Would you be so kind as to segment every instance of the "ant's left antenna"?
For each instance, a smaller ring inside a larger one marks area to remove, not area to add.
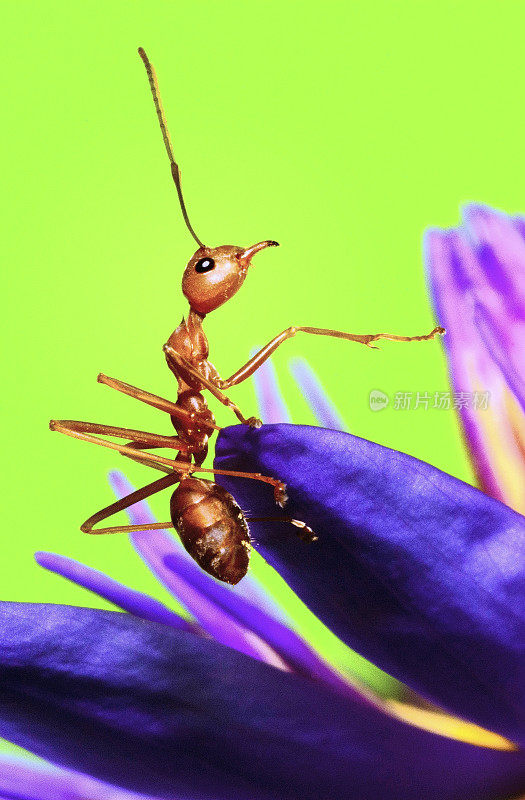
[[[177,191],[183,217],[189,232],[201,248],[206,247],[196,234],[190,222],[184,201],[181,187],[180,172],[179,167],[174,158],[170,137],[165,117],[160,98],[157,79],[154,69],[148,58],[143,48],[139,47],[138,52],[145,66],[147,73],[151,91],[164,143],[170,162],[172,175]]]

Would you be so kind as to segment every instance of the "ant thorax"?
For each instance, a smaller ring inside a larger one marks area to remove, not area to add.
[[[208,380],[216,381],[219,377],[216,369],[208,360],[209,348],[208,341],[202,326],[203,317],[192,309],[190,309],[188,316],[184,318],[168,339],[167,345],[198,369],[200,374]],[[200,382],[192,376],[186,373],[180,365],[175,365],[170,357],[169,353],[166,353],[166,361],[179,383],[179,389],[185,385],[198,390],[202,388]]]

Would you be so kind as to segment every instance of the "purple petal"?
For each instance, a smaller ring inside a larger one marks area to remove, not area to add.
[[[520,218],[514,220],[505,213],[480,204],[469,204],[463,210],[463,218],[469,235],[478,252],[485,279],[479,283],[479,288],[493,287],[496,295],[509,305],[509,315],[524,318],[525,306],[525,242],[520,229]]]
[[[218,641],[256,659],[260,659],[284,669],[286,666],[282,660],[267,644],[251,633],[213,603],[206,594],[206,586],[213,582],[213,578],[206,576],[176,540],[175,535],[163,530],[155,530],[132,533],[129,538],[134,548],[155,576],[192,615],[197,621],[202,629]],[[132,524],[145,524],[156,521],[146,503],[140,502],[129,508],[127,512]],[[118,498],[131,493],[135,489],[120,472],[112,472],[109,480]],[[185,575],[195,574],[199,578],[203,575],[207,580],[196,581],[194,585],[181,575],[166,567],[165,560],[168,555],[185,567]]]
[[[252,375],[255,389],[258,407],[258,414],[264,423],[286,423],[292,421],[278,382],[276,371],[271,357]],[[346,429],[343,422],[339,420],[337,412],[325,394],[321,384],[305,362],[298,359],[296,364],[303,365],[302,369],[305,374],[305,381],[309,380],[309,391],[305,392],[307,400],[315,416],[317,410],[312,406],[315,404],[319,414],[318,418],[321,424],[326,424],[326,420],[331,420],[336,428]],[[245,598],[276,618],[287,624],[291,622],[280,605],[275,602],[269,593],[258,587],[250,574],[233,588],[235,592]],[[294,375],[301,388],[301,375]],[[257,347],[250,352],[253,357],[258,351]]]
[[[223,612],[199,589],[195,589],[193,585],[164,565],[168,556],[181,558],[181,554],[177,553],[168,534],[159,531],[131,534],[134,548],[157,578],[184,606],[193,616],[204,630],[217,641],[256,659],[263,659],[284,666],[264,643],[256,640],[241,626],[236,623],[228,614]]]
[[[365,800],[480,800],[510,796],[525,788],[525,754],[476,747],[420,730],[295,675],[284,673],[205,639],[119,613],[70,607],[0,603],[0,637],[2,702],[0,706],[0,735],[66,768],[72,768],[130,790],[172,800],[175,795],[203,800],[348,800],[349,796]]]
[[[347,427],[338,412],[335,406],[327,396],[322,384],[307,362],[304,359],[298,358],[290,361],[290,369],[306,400],[311,409],[314,416],[322,427],[338,430],[347,430]]]
[[[275,369],[271,358],[268,358],[252,376],[255,389],[260,417],[264,423],[283,423],[292,421],[285,403],[279,386]],[[252,351],[251,356],[255,355],[258,350],[257,348]]]
[[[523,355],[525,347],[525,245],[512,220],[506,215],[483,206],[470,205],[465,208],[464,213],[467,233],[473,241],[477,258],[467,262],[471,269],[469,277],[472,292],[480,316],[484,318],[484,327],[490,329],[487,335],[480,331],[488,351],[494,355],[493,345],[506,355],[498,361],[512,389],[525,412],[525,375]]]
[[[0,756],[0,795],[3,800],[156,800],[150,795],[132,793],[94,779],[78,772],[60,769],[46,764],[36,763],[20,758]]]
[[[297,673],[326,684],[341,693],[363,701],[376,702],[370,692],[361,687],[354,686],[324,660],[298,635],[292,629],[271,617],[263,611],[241,597],[232,595],[227,589],[217,582],[207,583],[203,590],[216,605],[243,626],[258,636],[279,654],[290,668]],[[185,570],[185,565],[168,555],[165,559],[166,566],[180,576],[184,577],[198,589],[207,577],[204,572],[199,576],[193,571]]]
[[[509,344],[506,327],[503,321],[494,316],[491,311],[476,303],[474,310],[474,319],[482,341],[495,363],[499,368],[509,388],[521,405],[522,412],[525,412],[525,381],[520,373],[516,368],[516,361],[523,358],[524,348],[517,354],[514,347],[514,363],[511,355],[512,350]],[[522,343],[525,349],[525,337]]]
[[[134,590],[102,573],[75,560],[61,555],[43,551],[35,553],[35,559],[40,566],[63,577],[92,592],[122,609],[140,618],[167,625],[179,630],[183,630],[194,633],[198,631],[197,627],[169,609],[159,601],[141,592]]]
[[[520,438],[525,438],[525,432],[518,432],[524,426],[520,409],[497,362],[479,334],[475,319],[477,308],[469,277],[475,270],[476,255],[464,235],[456,232],[429,231],[426,238],[427,263],[429,267],[435,304],[440,322],[448,329],[445,339],[451,380],[454,389],[463,393],[469,402],[458,410],[480,485],[489,494],[507,503],[517,510],[525,510],[525,463]],[[475,392],[489,392],[489,400],[487,409],[474,409],[472,401]]]
[[[278,477],[289,485],[290,503],[286,513],[305,521],[319,536],[319,541],[308,546],[298,540],[286,525],[252,522],[259,551],[269,561],[312,611],[352,648],[429,699],[456,714],[515,741],[525,741],[524,607],[525,569],[525,518],[475,489],[414,458],[344,433],[303,426],[277,425],[254,430],[239,426],[224,429],[218,437],[216,467],[223,469],[256,471]],[[268,487],[254,481],[220,478],[220,482],[244,505],[278,517]]]
[[[465,209],[466,228],[455,231],[429,231],[426,237],[426,258],[434,301],[440,321],[448,329],[444,341],[453,386],[467,401],[458,411],[473,462],[481,487],[488,493],[525,513],[525,382],[523,364],[525,340],[525,243],[515,222],[503,214],[481,206],[471,205]],[[475,409],[472,398],[476,392],[489,395],[487,409]]]

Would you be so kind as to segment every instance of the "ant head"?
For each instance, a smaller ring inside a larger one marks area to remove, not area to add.
[[[182,290],[192,309],[202,315],[209,313],[219,307],[234,295],[244,282],[252,257],[261,250],[270,246],[278,246],[277,242],[267,240],[247,248],[230,245],[225,245],[213,248],[201,247],[196,251],[188,263],[182,278]]]
[[[205,246],[191,225],[183,197],[179,167],[174,158],[170,136],[160,99],[155,71],[143,48],[139,48],[138,52],[145,66],[157,116],[166,150],[170,163],[172,177],[175,184],[182,213],[186,226],[199,247],[188,263],[182,279],[182,289],[193,310],[202,315],[206,314],[216,309],[236,293],[244,281],[252,257],[261,250],[269,246],[276,246],[278,242],[266,240],[247,248],[229,245],[212,248]]]

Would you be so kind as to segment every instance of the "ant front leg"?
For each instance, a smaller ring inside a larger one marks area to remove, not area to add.
[[[196,367],[195,367],[172,347],[166,343],[163,348],[165,355],[173,365],[180,368],[198,381],[203,387],[207,389],[224,405],[230,408],[235,414],[241,423],[257,428],[262,426],[262,421],[255,417],[245,418],[239,407],[232,401],[211,381],[203,376]],[[221,387],[223,383],[221,380]]]
[[[429,334],[410,337],[384,333],[359,335],[335,330],[301,326],[297,327],[293,326],[286,329],[273,339],[244,365],[226,380],[221,380],[219,384],[221,389],[227,389],[240,383],[252,375],[273,353],[284,341],[293,337],[299,332],[345,339],[363,344],[374,349],[379,349],[374,347],[372,343],[380,339],[385,339],[404,342],[428,340],[445,333],[445,329],[441,327],[434,328]]]
[[[303,542],[312,543],[318,540],[318,536],[306,523],[301,520],[289,517],[250,516],[245,516],[246,520],[251,521],[285,522],[293,525],[296,529],[296,534]]]

